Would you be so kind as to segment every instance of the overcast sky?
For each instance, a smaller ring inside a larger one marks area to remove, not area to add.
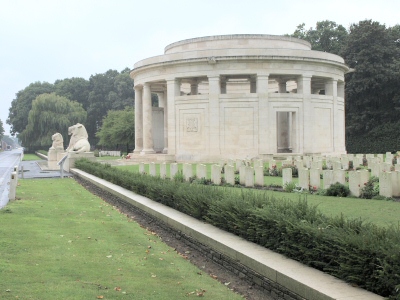
[[[364,19],[371,19],[389,27],[400,23],[400,0],[318,0],[259,0],[168,0],[162,1],[138,0],[0,0],[0,118],[8,135],[10,126],[5,124],[12,101],[16,93],[36,81],[44,81],[52,83],[58,79],[81,77],[88,79],[92,74],[103,73],[110,69],[121,71],[126,67],[132,68],[135,62],[148,57],[163,54],[164,46],[177,41],[195,37],[226,34],[265,34],[280,35],[293,33],[299,24],[305,23],[307,28],[314,27],[317,21],[330,20],[347,27]]]

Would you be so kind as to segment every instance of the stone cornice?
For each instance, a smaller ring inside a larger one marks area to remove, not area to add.
[[[265,55],[249,55],[247,56],[222,56],[214,57],[217,65],[218,62],[235,61],[243,60],[244,61],[258,61],[262,62],[273,61],[303,62],[327,64],[336,66],[340,68],[346,73],[349,69],[345,64],[340,62],[327,59],[315,58],[309,57],[289,56],[269,55],[263,56]],[[135,68],[131,71],[131,76],[132,78],[135,74],[145,70],[150,69],[180,64],[193,63],[198,63],[209,64],[209,57],[202,57],[200,58],[196,58],[180,59],[164,61],[146,64]]]

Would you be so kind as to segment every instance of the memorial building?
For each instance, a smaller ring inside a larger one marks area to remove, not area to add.
[[[133,155],[158,156],[177,161],[217,161],[221,159],[257,158],[286,153],[297,155],[309,154],[332,155],[345,154],[344,74],[349,71],[342,58],[333,54],[311,50],[311,45],[304,40],[283,36],[241,34],[201,37],[175,42],[165,47],[164,55],[147,58],[136,63],[130,75],[134,81],[135,97],[135,147]],[[151,94],[158,94],[159,107],[152,107]]]

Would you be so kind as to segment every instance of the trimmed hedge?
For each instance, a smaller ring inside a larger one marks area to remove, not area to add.
[[[83,159],[75,162],[77,168],[173,208],[258,244],[365,289],[391,299],[400,299],[400,228],[382,228],[358,219],[349,221],[342,216],[333,218],[322,214],[315,206],[309,206],[305,197],[297,202],[271,197],[266,194],[247,189],[241,191],[218,187],[178,182],[121,170]]]

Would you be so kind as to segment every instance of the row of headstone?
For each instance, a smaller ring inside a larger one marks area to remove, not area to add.
[[[103,151],[99,151],[99,155],[100,157],[103,156],[119,156],[117,157],[121,156],[121,151],[105,151],[101,150]]]

